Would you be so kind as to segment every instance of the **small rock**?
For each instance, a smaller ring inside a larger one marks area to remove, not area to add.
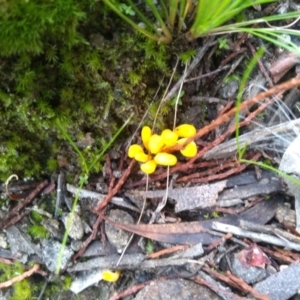
[[[59,239],[60,241],[63,237],[63,235],[59,227],[59,222],[55,219],[48,219],[46,220],[42,220],[41,223],[53,237]]]
[[[143,289],[136,294],[135,300],[164,300],[168,299],[177,300],[192,300],[196,299],[207,300],[217,300],[222,299],[208,288],[187,280],[182,279],[166,280],[161,280],[161,279],[152,282]]]
[[[84,229],[81,218],[80,218],[78,214],[74,212],[75,213],[69,213],[63,216],[63,222],[65,226],[66,230],[69,225],[69,230],[68,235],[72,238],[76,240],[81,240],[84,234]],[[69,222],[71,222],[70,226],[69,224]]]
[[[0,248],[5,249],[9,248],[8,247],[6,235],[4,233],[0,233]]]
[[[83,245],[83,242],[81,241],[74,240],[70,243],[72,244],[70,245],[72,250],[76,252],[80,250]]]
[[[50,240],[46,240],[41,243],[42,253],[42,258],[45,264],[49,271],[54,272],[55,272],[57,267],[58,259],[60,255],[62,244],[52,239],[48,239]],[[66,246],[65,245],[62,255],[60,264],[60,268],[63,269],[66,267],[71,258],[73,254],[74,253],[70,247]]]
[[[113,225],[106,221],[105,224],[106,234],[108,239],[111,244],[115,246],[119,254],[120,253],[124,250],[123,249],[127,244],[131,235],[131,233],[124,231],[121,229],[117,228]],[[130,214],[124,211],[117,209],[113,210],[111,210],[109,214],[109,219],[110,219],[118,223],[127,224],[132,224],[134,223],[133,219]]]
[[[266,269],[253,266],[245,267],[243,263],[242,264],[239,258],[237,253],[233,255],[232,266],[232,272],[236,277],[241,278],[247,283],[250,284],[257,282],[263,279],[267,276],[267,274]]]
[[[289,299],[299,291],[300,285],[299,276],[300,278],[300,264],[293,264],[279,272],[256,284],[254,287],[260,294],[266,294],[269,298],[269,300],[285,300]]]
[[[299,150],[300,146],[300,134],[290,145],[286,150],[283,156],[279,166],[279,170],[280,170],[291,176],[300,183],[300,154]],[[288,187],[290,193],[295,196],[295,201],[296,221],[296,230],[300,233],[300,186],[294,182],[293,183],[290,179],[283,176],[283,180],[284,179]]]

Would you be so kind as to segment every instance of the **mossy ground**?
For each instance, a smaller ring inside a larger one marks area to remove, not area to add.
[[[20,1],[1,4],[0,17],[2,24],[0,28],[0,116],[1,122],[0,137],[0,180],[4,180],[14,172],[21,177],[40,176],[55,171],[57,167],[57,153],[66,142],[55,122],[58,118],[73,140],[78,141],[89,131],[95,140],[92,151],[88,151],[87,156],[90,160],[111,138],[127,119],[130,114],[135,113],[130,124],[137,124],[148,107],[163,76],[169,77],[172,70],[170,66],[172,52],[166,50],[166,45],[159,45],[138,35],[125,25],[114,15],[109,14],[100,2],[88,1],[54,0],[51,5],[38,3],[34,1],[26,2]],[[150,106],[150,121],[155,115],[157,104]],[[169,112],[167,106],[162,113]]]

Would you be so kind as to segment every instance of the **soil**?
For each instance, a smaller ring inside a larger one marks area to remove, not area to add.
[[[146,177],[141,171],[138,163],[134,163],[127,156],[126,149],[133,140],[140,143],[139,134],[132,135],[126,143],[116,142],[107,153],[102,172],[94,174],[87,179],[82,190],[78,190],[79,200],[74,204],[81,178],[78,157],[70,145],[63,145],[58,154],[60,169],[57,174],[49,174],[45,180],[17,181],[2,187],[3,197],[23,198],[21,202],[6,202],[1,211],[2,215],[1,226],[6,229],[1,245],[0,256],[8,261],[21,261],[25,267],[24,272],[32,267],[32,262],[39,263],[41,272],[28,279],[38,289],[34,292],[35,299],[212,299],[275,299],[269,290],[271,285],[283,284],[284,288],[278,292],[278,299],[296,299],[300,285],[291,280],[284,283],[285,276],[298,278],[299,257],[299,233],[295,231],[294,197],[289,195],[284,181],[274,173],[264,171],[250,164],[238,162],[235,155],[227,148],[217,151],[220,156],[204,160],[204,154],[233,138],[234,115],[226,117],[236,100],[241,77],[245,71],[249,57],[253,56],[261,42],[258,38],[232,34],[221,36],[228,41],[228,49],[220,49],[217,39],[213,37],[201,39],[190,46],[199,49],[207,48],[187,79],[198,78],[185,84],[177,119],[177,125],[185,123],[193,124],[197,129],[207,128],[196,141],[199,157],[192,161],[178,154],[179,164],[169,169],[161,167],[148,179],[150,193],[146,194]],[[267,49],[248,81],[245,89],[244,102],[262,91],[293,78],[299,79],[298,61],[290,54],[272,45],[266,45]],[[290,107],[286,114],[279,103],[272,104],[266,109],[259,111],[260,105],[250,103],[242,113],[241,134],[283,123],[297,117],[297,99],[286,90],[291,89],[294,94],[300,91],[287,87],[284,94],[275,94]],[[289,132],[282,144],[277,136],[270,135],[267,146],[261,139],[249,146],[245,154],[247,159],[264,161],[276,165],[295,135]],[[121,270],[120,278],[115,282],[100,280],[104,269]],[[272,243],[247,234],[258,232],[266,235],[270,240],[287,233],[280,241],[288,239],[286,246]],[[93,146],[92,131],[81,141],[77,141],[77,146],[83,150]],[[78,295],[68,289],[67,276],[80,286],[87,285]],[[1,299],[10,299],[15,291],[11,288],[2,292]],[[117,265],[120,255],[131,238],[130,232],[135,234],[123,257]],[[235,226],[247,233],[229,233],[230,226]],[[173,111],[166,116],[165,124],[173,124]],[[214,222],[221,222],[224,230],[213,230]],[[165,206],[161,206],[166,193],[166,185],[169,189],[168,200]],[[61,270],[59,275],[55,275],[60,252]],[[126,131],[128,135],[135,130],[141,131],[137,124]],[[69,225],[69,232],[62,251],[63,237]],[[42,221],[34,218],[32,210],[43,216]],[[249,221],[247,229],[241,225],[240,220]],[[178,208],[178,201],[186,201],[183,209]],[[177,81],[183,72],[180,66],[176,75]],[[141,225],[137,224],[142,209]],[[222,120],[213,127],[213,120]],[[285,266],[290,273],[282,273]],[[41,227],[47,229],[44,237]],[[34,233],[32,226],[39,225]]]

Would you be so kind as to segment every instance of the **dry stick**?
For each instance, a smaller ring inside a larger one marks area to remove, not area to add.
[[[271,96],[274,94],[278,94],[291,89],[297,86],[300,86],[300,79],[291,79],[291,80],[279,85],[275,86],[268,90],[264,92],[260,93],[256,96],[244,101],[238,108],[236,107],[233,108],[228,112],[214,121],[210,124],[200,129],[196,134],[196,135],[188,139],[184,144],[171,147],[164,151],[173,152],[182,149],[186,145],[192,141],[200,138],[222,124],[229,121],[231,117],[235,115],[238,112],[245,110],[258,103],[262,100]],[[186,171],[193,168],[192,163],[197,159],[201,158],[206,152],[212,148],[217,145],[225,139],[224,134],[216,140],[211,143],[198,152],[197,156],[191,159],[185,164],[179,164],[174,167],[170,170],[170,174],[181,171]],[[258,110],[260,111],[275,100],[271,101],[263,104],[254,112],[249,115],[245,120],[240,123],[240,127],[245,125],[249,123],[251,119]],[[150,178],[149,183],[155,181],[164,179],[166,177],[165,172],[161,174],[157,175]],[[145,183],[142,179],[141,181],[128,185],[130,187],[134,187]],[[232,133],[235,129],[231,128]]]
[[[220,174],[211,175],[207,177],[203,178],[198,178],[190,180],[191,183],[205,183],[210,182],[215,180],[219,180],[227,178],[232,175],[242,173],[240,172],[244,171],[249,164],[239,164],[241,165],[237,165],[236,167],[229,170]],[[258,153],[249,160],[256,161],[262,156],[260,155],[262,154]]]
[[[230,271],[227,271],[226,274],[231,280],[239,285],[243,290],[252,294],[255,298],[255,299],[264,300],[269,300],[269,298],[267,295],[263,295],[259,293],[253,288],[249,285],[242,279],[240,278],[235,277],[237,276],[232,275]]]
[[[196,139],[200,138],[212,130],[224,123],[230,121],[230,118],[234,116],[238,112],[244,111],[249,108],[255,104],[257,104],[264,99],[276,94],[289,90],[295,87],[300,86],[300,79],[292,79],[288,81],[279,85],[277,85],[264,92],[259,93],[258,95],[241,103],[239,107],[235,107],[214,121],[210,124],[202,128],[192,137],[187,139],[187,140],[184,144],[171,147],[164,150],[167,152],[173,152],[181,149],[188,144]]]
[[[37,272],[39,268],[39,264],[35,264],[32,268],[32,269],[29,270],[20,275],[17,276],[5,282],[0,283],[0,289],[6,288],[13,285],[15,283],[21,281],[26,278],[31,276],[32,274]]]
[[[123,257],[131,242],[135,234],[133,233],[132,233],[129,239],[120,256],[120,257],[117,262],[116,267],[119,265]],[[144,213],[144,212],[146,205],[146,197],[143,197],[143,205],[138,219],[136,224],[138,225],[139,224]],[[146,188],[145,187],[146,193],[148,190],[148,181],[149,177],[147,173],[147,177]]]
[[[237,295],[236,295],[229,291],[224,289],[221,289],[217,286],[201,277],[196,277],[192,279],[194,280],[193,281],[198,284],[203,285],[207,287],[219,295],[221,294],[226,296],[229,297],[225,299],[242,300],[247,300],[250,298],[241,297]]]
[[[255,299],[266,300],[270,299],[267,296],[263,295],[262,295],[257,292],[250,286],[246,284],[246,283],[241,286],[241,283],[235,280],[234,281],[232,276],[230,277],[227,275],[225,275],[213,270],[206,265],[204,265],[201,269],[215,278],[220,280],[226,283],[231,286],[240,290],[242,289],[245,292],[249,292],[255,296]]]
[[[115,187],[111,190],[104,200],[96,206],[93,210],[94,213],[98,213],[109,203],[111,199],[120,189],[130,174],[133,167],[135,163],[135,160],[131,160],[130,164],[129,165],[126,170],[122,176],[119,180]]]
[[[270,77],[268,72],[264,66],[261,60],[259,58],[258,61],[258,65],[261,71],[269,85],[269,87],[273,87],[274,85],[272,79]],[[250,42],[249,39],[246,43],[250,50],[254,58],[257,54],[256,51],[254,47]]]
[[[7,216],[2,219],[1,222],[1,229],[5,229],[12,225],[21,219],[25,214],[21,215],[19,214],[20,210],[21,210],[26,206],[34,199],[37,194],[41,192],[41,191],[48,183],[47,179],[37,186],[35,190],[30,193],[25,199],[25,200],[21,202],[10,211]]]
[[[75,261],[78,257],[82,256],[89,244],[96,238],[98,230],[98,228],[100,225],[102,221],[102,217],[103,216],[99,215],[96,221],[93,226],[93,230],[91,234],[83,243],[83,245],[79,251],[72,257],[72,261]]]

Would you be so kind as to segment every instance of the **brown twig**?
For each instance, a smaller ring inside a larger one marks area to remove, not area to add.
[[[269,87],[270,87],[274,86],[273,82],[268,73],[266,69],[260,59],[258,61],[258,65],[260,69],[260,70],[266,79],[267,83],[268,81]],[[254,47],[250,42],[248,39],[246,43],[250,50],[254,58],[256,55],[256,51]]]
[[[103,219],[101,216],[102,215],[99,215],[96,221],[93,226],[93,230],[89,237],[84,241],[82,246],[80,250],[72,257],[72,260],[75,261],[78,257],[82,256],[89,244],[95,239],[97,235],[98,229]]]
[[[157,258],[163,255],[169,254],[174,252],[188,249],[190,247],[187,245],[178,245],[173,247],[161,250],[151,254],[147,255],[147,258],[151,258],[152,259]]]
[[[135,285],[131,287],[130,287],[122,292],[118,293],[117,292],[112,295],[113,296],[108,299],[110,300],[117,300],[131,295],[136,293],[140,290],[144,288],[146,286],[150,284],[153,280],[149,280],[151,281],[147,281],[140,284]]]
[[[15,283],[21,281],[26,278],[31,276],[32,274],[37,272],[39,268],[39,264],[35,264],[31,269],[27,271],[22,274],[15,277],[5,282],[0,283],[0,289],[6,288],[13,285]]]
[[[237,300],[246,300],[249,298],[241,297],[223,289],[221,289],[216,285],[208,281],[203,278],[199,277],[192,278],[195,283],[207,286],[209,288],[217,294],[219,294],[221,293],[229,297],[227,298],[228,300],[230,296],[230,299]]]
[[[248,293],[250,293],[256,298],[254,299],[263,300],[269,300],[269,298],[267,295],[263,295],[259,293],[244,281],[244,280],[233,275],[232,275],[230,271],[227,271],[226,274],[227,277],[228,275],[228,278],[239,285],[240,288],[244,291]]]
[[[26,215],[26,212],[20,215],[20,211],[30,203],[36,196],[38,194],[42,191],[45,186],[47,186],[48,182],[49,181],[45,180],[36,187],[35,190],[30,193],[25,199],[25,200],[21,202],[12,209],[8,214],[8,215],[1,220],[1,228],[3,229],[7,228],[12,225],[19,221],[20,219]]]
[[[292,88],[300,84],[300,79],[293,79],[289,81],[280,85],[274,87],[265,92],[263,92],[252,98],[243,102],[238,109],[237,107],[232,108],[230,111],[221,116],[210,124],[204,127],[197,132],[196,135],[186,140],[186,144],[193,140],[201,137],[217,127],[218,126],[230,120],[230,118],[238,112],[242,111],[249,108],[263,99],[277,92],[280,96],[284,91]],[[194,161],[202,157],[207,151],[220,144],[226,138],[232,134],[235,130],[235,123],[227,132],[220,136],[215,140],[200,150],[194,158],[190,159],[187,163],[183,164],[178,164],[169,170],[170,175],[176,172],[182,172],[187,171],[193,169],[193,165]],[[257,109],[249,114],[244,120],[240,122],[239,127],[241,127],[249,124],[252,119],[269,105],[273,103],[276,99],[274,96],[273,98],[260,105]],[[167,176],[166,172],[155,175],[149,178],[149,183],[163,179]],[[145,180],[140,180],[142,181],[134,182],[127,186],[131,188],[140,185],[145,184]],[[165,150],[171,152],[178,150],[183,146],[178,145]]]
[[[98,213],[108,204],[111,199],[120,189],[130,174],[133,167],[135,163],[135,160],[131,160],[131,161],[128,167],[119,180],[115,187],[110,191],[109,192],[105,199],[96,206],[93,210],[94,213]]]
[[[217,247],[226,240],[232,238],[232,234],[230,233],[228,233],[222,237],[214,242],[210,244],[207,250],[210,251]]]

